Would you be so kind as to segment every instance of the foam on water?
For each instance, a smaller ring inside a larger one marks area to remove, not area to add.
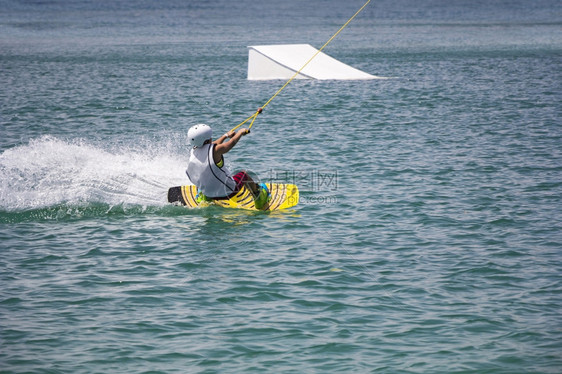
[[[188,183],[187,178],[182,178],[185,160],[157,146],[150,148],[126,147],[119,150],[105,149],[82,140],[63,140],[48,135],[34,140],[26,144],[9,149],[0,154],[0,209],[9,212],[41,209],[63,204],[83,206],[94,203],[100,203],[111,205],[163,206],[167,203],[166,193],[169,186]]]

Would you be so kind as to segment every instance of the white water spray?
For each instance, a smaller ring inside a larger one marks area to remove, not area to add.
[[[189,183],[185,176],[186,156],[170,154],[165,148],[157,149],[148,149],[138,146],[136,150],[129,147],[118,151],[106,150],[82,141],[65,141],[50,136],[46,136],[32,141],[28,144],[9,149],[0,154],[0,209],[8,211],[39,209],[60,204],[85,205],[92,203],[103,203],[111,205],[163,206],[167,204],[166,195],[168,187]]]

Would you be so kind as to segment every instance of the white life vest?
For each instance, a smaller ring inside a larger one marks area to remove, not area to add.
[[[225,166],[221,167],[216,165],[213,155],[215,144],[206,144],[201,147],[194,148],[192,149],[186,173],[191,182],[196,185],[199,190],[206,196],[210,198],[218,198],[227,196],[235,192],[236,187],[236,183],[232,177],[230,172]]]

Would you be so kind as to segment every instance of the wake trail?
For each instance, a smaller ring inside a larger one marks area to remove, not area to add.
[[[0,154],[0,209],[7,211],[20,211],[46,208],[62,204],[79,206],[97,203],[117,205],[162,206],[167,204],[166,194],[169,187],[189,183],[185,174],[186,156],[181,154],[173,154],[162,144],[151,147],[134,146],[122,147],[117,150],[93,145],[81,140],[66,141],[48,135],[34,140],[26,144],[9,149]]]

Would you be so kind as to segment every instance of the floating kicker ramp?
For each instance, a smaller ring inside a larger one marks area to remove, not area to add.
[[[271,45],[249,46],[248,75],[248,80],[264,80],[289,79],[311,59],[319,50],[308,44],[288,44],[286,45]],[[383,79],[385,78],[375,76],[354,68],[331,57],[320,51],[294,79],[340,80],[356,80]]]

